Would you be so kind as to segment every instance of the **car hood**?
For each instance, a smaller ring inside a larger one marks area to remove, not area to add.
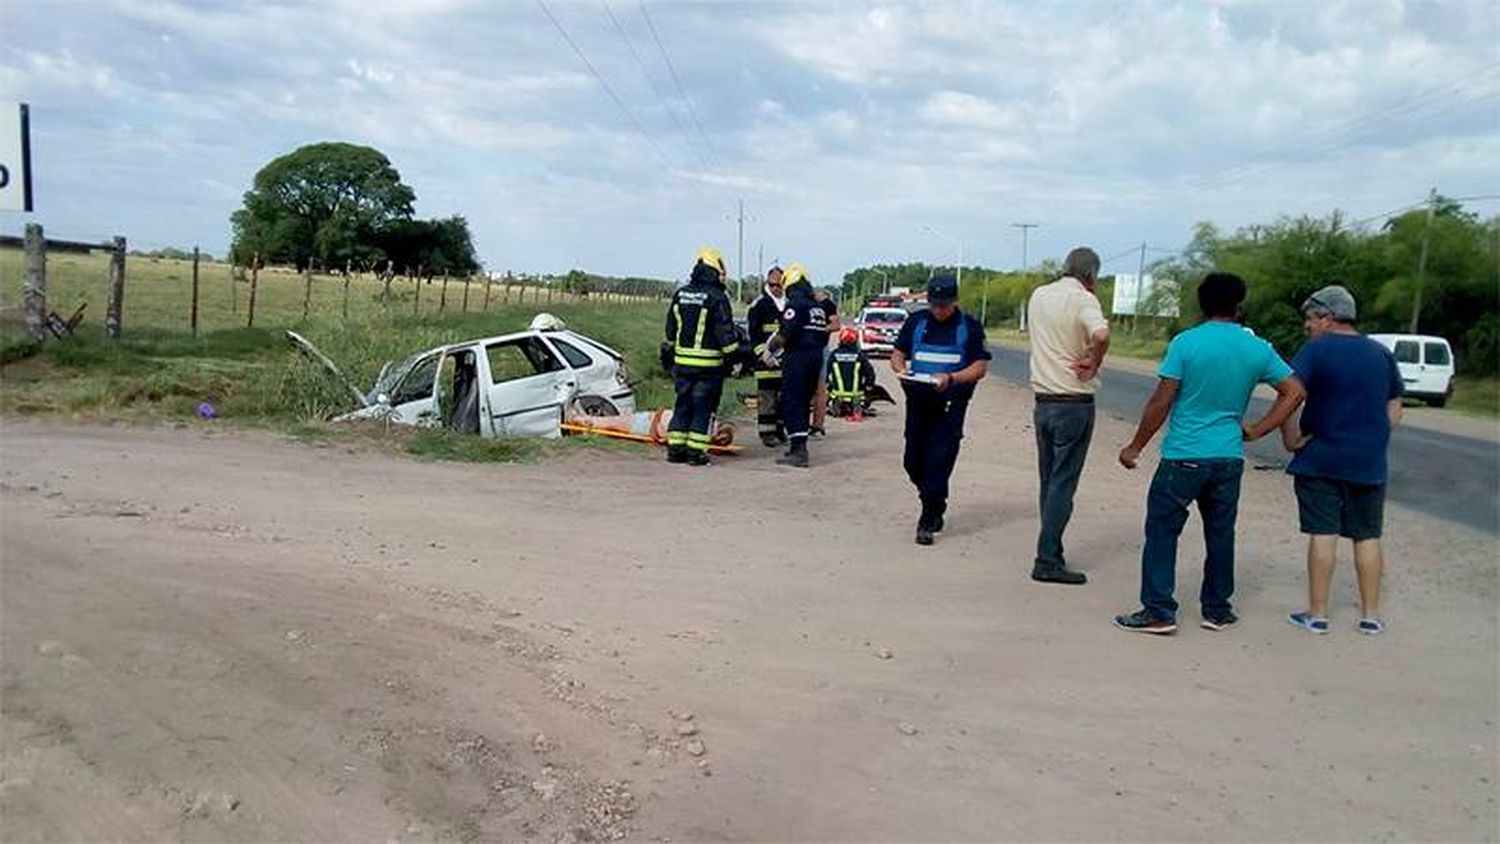
[[[358,390],[336,364],[311,342],[296,332],[287,329],[285,336],[298,352],[319,364],[326,370],[346,389],[356,402],[358,408],[365,408],[371,406],[372,402],[365,394]]]

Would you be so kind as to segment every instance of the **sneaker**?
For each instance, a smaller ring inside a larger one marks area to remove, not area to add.
[[[1357,624],[1357,628],[1360,633],[1367,635],[1377,635],[1383,632],[1383,624],[1379,619],[1372,617],[1360,618]]]
[[[1295,612],[1288,615],[1288,622],[1315,634],[1323,635],[1329,633],[1329,622],[1327,618],[1313,616],[1307,612]]]
[[[1231,610],[1218,613],[1204,615],[1200,623],[1201,628],[1213,631],[1222,631],[1235,625],[1239,619]]]
[[[1116,627],[1129,631],[1147,633],[1158,635],[1168,635],[1176,632],[1177,628],[1175,621],[1158,619],[1147,611],[1143,609],[1134,613],[1114,616],[1113,622]]]

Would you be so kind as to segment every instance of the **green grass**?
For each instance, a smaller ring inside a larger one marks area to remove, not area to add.
[[[1500,377],[1490,376],[1458,376],[1454,382],[1454,394],[1448,406],[1466,414],[1489,417],[1500,417]]]
[[[352,408],[349,396],[322,368],[295,353],[282,334],[291,327],[317,344],[361,390],[371,385],[382,364],[437,345],[524,329],[537,312],[550,311],[574,329],[624,353],[634,385],[638,408],[670,407],[674,391],[657,358],[664,305],[656,301],[576,300],[534,289],[493,287],[485,311],[482,284],[471,284],[468,313],[463,311],[462,285],[450,281],[444,308],[440,281],[421,285],[420,301],[412,281],[396,279],[391,300],[382,302],[380,282],[369,277],[350,280],[349,316],[345,319],[342,279],[314,275],[310,315],[302,319],[303,280],[293,274],[265,271],[259,276],[255,328],[245,327],[249,283],[236,282],[232,301],[228,266],[204,263],[200,268],[200,335],[189,333],[191,262],[129,258],[121,341],[109,341],[103,327],[107,259],[102,255],[51,255],[48,262],[49,308],[63,314],[87,300],[88,317],[76,336],[35,346],[27,339],[17,311],[22,261],[16,250],[0,250],[0,412],[136,419],[192,418],[200,402],[211,401],[224,423],[271,427],[305,439],[356,440],[370,436],[352,426],[324,425],[326,418]],[[531,459],[554,452],[557,447],[425,431],[396,434],[406,452],[425,458],[500,461]],[[726,385],[725,415],[744,416],[733,393],[754,388],[746,379]]]

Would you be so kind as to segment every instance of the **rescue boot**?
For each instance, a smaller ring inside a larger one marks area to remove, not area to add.
[[[705,451],[690,449],[684,461],[687,465],[694,466],[705,466],[710,465],[711,461],[709,454]]]
[[[805,437],[791,438],[789,447],[787,452],[776,460],[778,464],[801,468],[808,468],[810,461]]]
[[[1067,585],[1084,585],[1087,581],[1087,577],[1084,573],[1067,568],[1065,564],[1052,564],[1037,562],[1034,566],[1031,577],[1034,581]]]
[[[689,449],[684,445],[669,445],[667,451],[667,462],[672,463],[686,463],[688,460],[688,455]]]
[[[762,433],[760,438],[764,446],[770,448],[778,448],[782,443],[782,439],[777,435],[773,433]]]

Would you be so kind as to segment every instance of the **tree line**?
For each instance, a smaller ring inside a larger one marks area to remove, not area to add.
[[[415,194],[386,156],[373,148],[345,143],[329,142],[307,145],[271,161],[255,174],[251,190],[244,195],[243,206],[230,217],[233,234],[230,257],[235,264],[246,265],[257,259],[263,264],[282,264],[334,272],[350,267],[362,270],[389,270],[404,275],[469,275],[480,268],[468,223],[463,216],[426,220],[413,217]]]
[[[1500,374],[1500,216],[1486,219],[1439,195],[1427,205],[1390,218],[1374,230],[1350,224],[1340,212],[1323,217],[1285,217],[1271,223],[1246,226],[1227,234],[1211,223],[1199,222],[1186,249],[1146,265],[1161,284],[1157,297],[1177,297],[1180,316],[1147,321],[1150,328],[1169,337],[1197,322],[1196,283],[1213,268],[1244,276],[1250,289],[1243,309],[1247,324],[1285,355],[1293,354],[1304,338],[1299,307],[1308,295],[1327,283],[1343,283],[1355,295],[1360,311],[1359,327],[1365,332],[1421,333],[1445,337],[1453,344],[1461,372],[1479,375]],[[971,314],[979,314],[983,289],[988,284],[987,322],[992,325],[1015,323],[1032,289],[1057,277],[1058,265],[1049,259],[1033,272],[1004,272],[981,267],[963,268],[962,304]],[[844,296],[856,297],[897,285],[922,290],[933,268],[923,263],[862,267],[843,276]],[[1108,313],[1112,300],[1113,276],[1102,276],[1097,292]]]

